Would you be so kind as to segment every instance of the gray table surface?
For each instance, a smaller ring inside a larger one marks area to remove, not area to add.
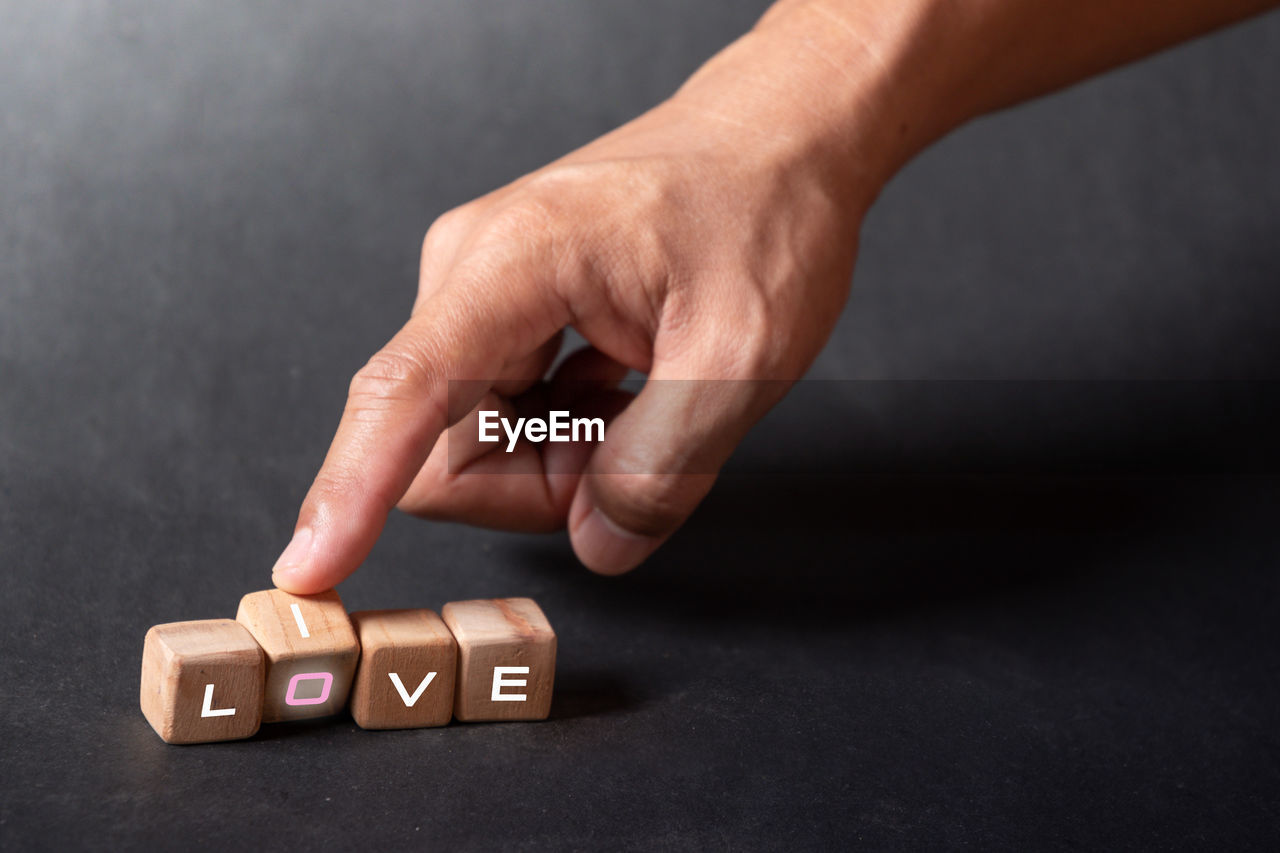
[[[1277,467],[1219,454],[1197,468],[1165,414],[1220,414],[1218,380],[1275,378],[1280,332],[1280,18],[1273,15],[963,129],[921,157],[891,184],[867,222],[852,301],[808,383],[771,416],[688,526],[643,570],[622,579],[595,578],[576,565],[563,535],[532,537],[393,518],[365,568],[340,588],[350,609],[429,606],[467,597],[530,595],[543,605],[561,637],[557,697],[549,722],[363,733],[349,718],[267,727],[252,741],[178,749],[159,742],[136,708],[142,635],[152,623],[233,615],[240,594],[262,588],[336,422],[350,374],[393,332],[411,304],[420,237],[434,217],[643,111],[755,18],[762,2],[570,2],[2,2],[0,17],[0,848],[525,848],[1275,848],[1280,811],[1280,589]],[[1115,470],[1163,435],[1157,460],[1137,477]],[[1269,385],[1247,385],[1232,398],[1276,403]],[[1084,456],[1106,463],[1086,477],[1073,466]]]

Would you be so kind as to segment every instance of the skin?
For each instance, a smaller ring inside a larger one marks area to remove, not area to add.
[[[718,470],[751,426],[802,376],[825,342],[847,298],[862,220],[886,181],[922,148],[969,120],[1279,5],[1275,0],[967,0],[781,0],[747,34],[710,60],[671,98],[620,128],[515,182],[445,214],[431,226],[423,245],[418,297],[408,323],[354,376],[337,434],[300,512],[294,537],[272,571],[276,586],[302,595],[334,587],[365,560],[393,507],[421,516],[519,530],[568,529],[574,550],[585,566],[605,574],[625,573],[643,561],[685,521],[710,489]],[[599,445],[527,444],[511,455],[476,441],[476,409],[544,410],[549,399],[580,413],[610,415],[607,439]],[[650,384],[634,399],[610,389],[631,368],[656,379],[715,379],[751,381]],[[569,325],[591,343],[542,382]]]

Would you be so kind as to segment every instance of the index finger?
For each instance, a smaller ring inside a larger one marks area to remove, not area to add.
[[[442,431],[466,414],[489,388],[484,381],[461,382],[450,395],[449,380],[497,378],[504,364],[541,343],[563,326],[541,288],[531,279],[505,277],[500,281],[454,282],[442,288],[416,310],[412,318],[352,379],[343,415],[325,460],[302,505],[293,537],[273,569],[273,583],[287,591],[303,595],[331,588],[351,574],[364,560],[378,538],[388,515],[409,486]]]

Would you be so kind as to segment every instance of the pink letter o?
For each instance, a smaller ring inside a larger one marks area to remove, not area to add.
[[[319,673],[301,673],[293,676],[289,683],[285,698],[286,705],[298,706],[322,704],[328,700],[333,680],[332,674],[327,672]],[[301,681],[320,679],[324,682],[319,698],[301,699],[295,697],[297,686]]]

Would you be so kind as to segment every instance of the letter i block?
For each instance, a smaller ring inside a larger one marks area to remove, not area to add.
[[[351,614],[361,647],[361,657],[351,694],[350,710],[357,724],[366,729],[390,729],[441,726],[450,722],[453,709],[457,647],[453,636],[436,612],[426,609],[363,611]]]
[[[248,738],[259,730],[264,692],[265,661],[262,651],[246,628],[229,618],[164,624],[152,627],[145,636],[141,677],[140,703],[144,716],[164,741],[177,745]]]
[[[241,600],[236,619],[249,630],[266,655],[265,696],[261,721],[269,723],[337,714],[345,705],[360,651],[359,643],[338,594],[333,591],[307,596],[300,596],[273,589],[247,594]]]
[[[535,602],[526,597],[446,603],[441,615],[458,643],[458,668],[453,715],[460,721],[541,720],[549,716],[554,680],[556,637],[544,614]]]

